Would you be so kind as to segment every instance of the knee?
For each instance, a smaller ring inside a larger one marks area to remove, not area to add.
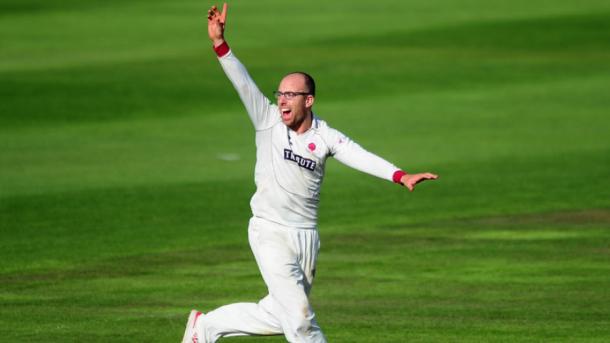
[[[308,337],[311,335],[312,331],[312,326],[311,321],[302,321],[300,325],[295,328],[295,336],[301,338]]]
[[[325,343],[325,339],[319,327],[315,323],[310,320],[304,320],[300,325],[293,327],[290,332],[284,332],[286,337],[289,342],[302,343],[308,342]]]
[[[310,337],[315,329],[314,324],[313,315],[309,309],[305,311],[300,311],[300,313],[296,313],[291,316],[291,330],[294,337],[297,338],[296,342],[307,341],[306,338]]]

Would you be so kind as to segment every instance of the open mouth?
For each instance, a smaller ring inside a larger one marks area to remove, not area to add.
[[[285,119],[289,119],[291,115],[291,110],[289,109],[283,109],[281,110],[282,118]]]

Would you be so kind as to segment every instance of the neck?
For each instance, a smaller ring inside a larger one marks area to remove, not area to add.
[[[313,123],[313,114],[310,110],[305,117],[303,121],[296,123],[291,127],[290,128],[298,134],[301,134],[305,132],[311,128]]]

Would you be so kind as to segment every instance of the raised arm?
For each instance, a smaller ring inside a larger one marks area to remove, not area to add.
[[[237,91],[253,123],[255,129],[262,130],[272,126],[272,124],[280,120],[280,116],[276,106],[260,91],[242,63],[235,57],[224,38],[224,34],[227,18],[227,11],[228,7],[225,2],[221,13],[216,6],[212,6],[208,12],[208,33],[220,62],[225,73]]]

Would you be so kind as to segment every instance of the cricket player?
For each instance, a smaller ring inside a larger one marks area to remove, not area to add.
[[[383,159],[365,150],[345,135],[331,127],[313,112],[315,97],[315,84],[312,77],[302,72],[289,73],[281,81],[275,95],[277,103],[273,103],[263,95],[224,39],[227,11],[226,3],[221,13],[214,5],[208,12],[208,32],[221,66],[238,93],[254,126],[257,158],[255,172],[256,191],[251,200],[252,217],[248,229],[249,243],[269,293],[257,303],[237,303],[224,306],[205,314],[193,309],[189,317],[182,342],[215,342],[222,337],[253,335],[284,335],[289,342],[326,342],[308,299],[314,278],[318,251],[320,245],[317,227],[317,214],[320,191],[327,158],[331,156],[350,167],[407,187],[411,191],[420,181],[437,179],[437,175],[429,173],[409,174]]]

